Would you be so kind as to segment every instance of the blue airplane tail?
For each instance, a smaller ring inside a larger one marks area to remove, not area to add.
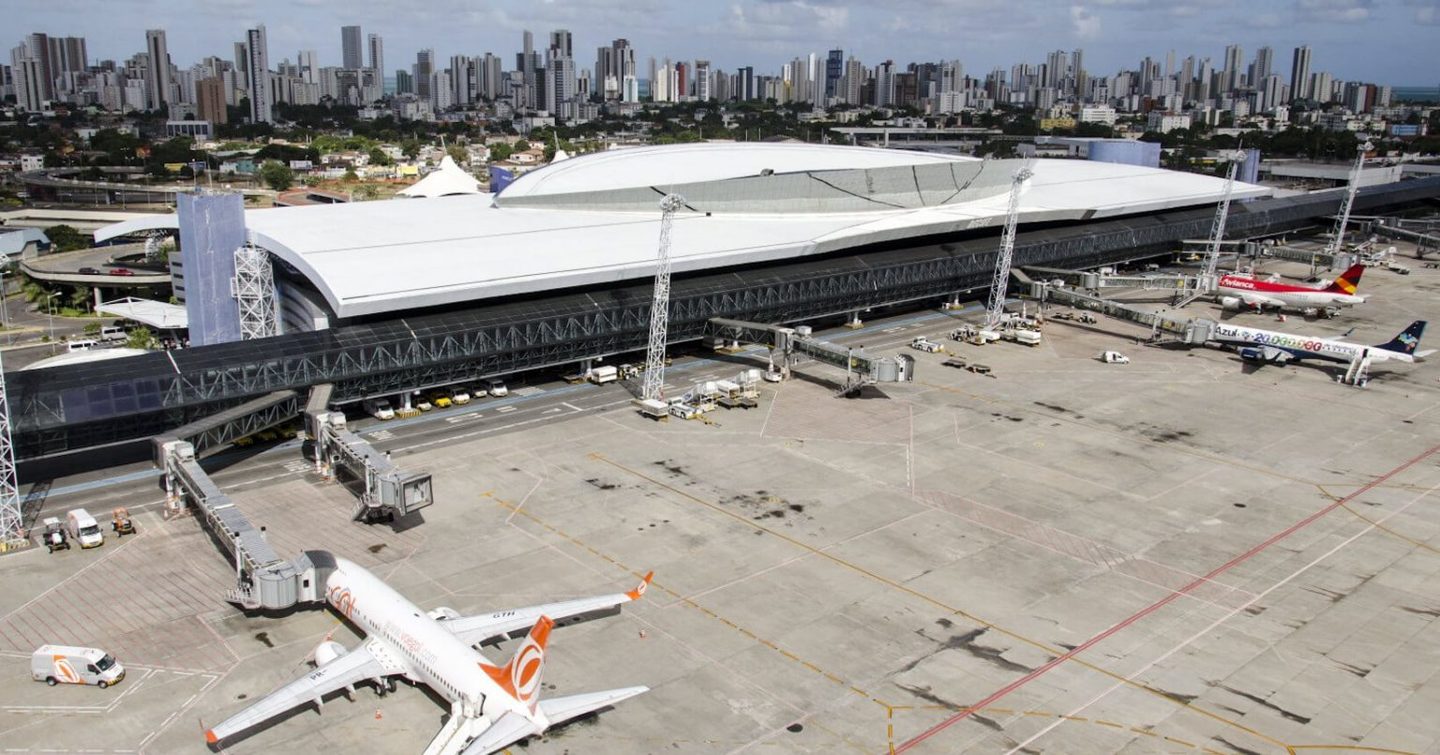
[[[1390,341],[1376,346],[1376,348],[1413,355],[1417,349],[1426,326],[1427,322],[1423,320],[1419,320],[1412,323],[1403,331]]]

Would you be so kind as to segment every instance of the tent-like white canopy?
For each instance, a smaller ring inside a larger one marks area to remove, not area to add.
[[[430,198],[453,195],[481,193],[479,181],[457,165],[448,154],[442,160],[438,169],[430,173],[416,183],[398,192],[399,196],[415,198]]]
[[[137,322],[155,329],[166,330],[188,329],[188,315],[185,307],[162,302],[131,297],[120,299],[101,303],[96,307],[97,311]]]

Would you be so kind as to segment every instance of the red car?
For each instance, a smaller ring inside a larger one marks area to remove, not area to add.
[[[109,271],[110,276],[131,276],[135,274],[133,271],[127,268],[114,268]]]

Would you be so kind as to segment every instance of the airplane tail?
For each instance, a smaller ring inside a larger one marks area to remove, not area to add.
[[[1423,320],[1419,320],[1412,323],[1403,331],[1390,341],[1376,346],[1378,348],[1414,356],[1427,323]]]
[[[1355,295],[1362,275],[1365,268],[1360,264],[1354,264],[1342,274],[1329,286],[1324,291],[1328,293],[1337,293],[1351,295]]]
[[[484,664],[480,667],[504,690],[528,709],[533,718],[536,714],[544,663],[545,647],[555,622],[547,616],[541,616],[517,650],[510,662],[503,669]]]

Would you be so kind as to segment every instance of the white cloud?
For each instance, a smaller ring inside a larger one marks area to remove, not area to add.
[[[1101,21],[1099,17],[1081,5],[1072,5],[1070,9],[1070,16],[1075,36],[1082,40],[1095,39],[1099,37],[1101,32]]]
[[[1297,18],[1301,21],[1314,21],[1330,23],[1357,23],[1370,19],[1370,8],[1373,4],[1372,0],[1296,0],[1295,9]]]

